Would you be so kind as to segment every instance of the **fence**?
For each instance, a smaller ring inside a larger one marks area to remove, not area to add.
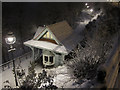
[[[84,87],[87,88],[98,88],[102,89],[105,88],[103,89],[114,88],[120,88],[120,37],[119,37],[117,42],[115,46],[114,47],[114,48],[109,57],[103,65],[99,66],[97,72],[97,76],[91,81],[87,83]]]
[[[120,62],[120,43],[117,43],[115,46],[114,50],[113,51],[107,61],[102,65],[98,68],[97,80],[98,81],[96,86],[95,84],[95,87],[99,87],[104,88],[102,87],[109,88],[114,88],[116,80],[117,80],[117,76],[119,75],[119,71],[120,65],[119,66]]]
[[[23,60],[31,57],[32,56],[31,53],[33,52],[27,52],[29,53],[25,53],[25,54],[14,59],[7,62],[0,65],[0,70],[1,68],[3,72],[4,70],[8,69],[13,66],[13,60],[15,61],[15,64],[20,64],[22,61]]]

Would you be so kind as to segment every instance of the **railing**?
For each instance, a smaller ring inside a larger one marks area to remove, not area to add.
[[[99,88],[103,89],[104,87],[104,89],[113,88],[120,88],[120,37],[119,37],[117,42],[114,47],[114,48],[109,57],[107,61],[102,65],[98,67],[97,76],[94,78],[95,79],[86,84],[85,88]]]
[[[23,60],[28,58],[31,57],[31,52],[27,52],[29,53],[25,53],[25,54],[14,59],[0,65],[0,69],[2,69],[2,71],[6,71],[4,70],[8,69],[13,66],[13,60],[14,60],[16,64],[20,64],[22,61]]]

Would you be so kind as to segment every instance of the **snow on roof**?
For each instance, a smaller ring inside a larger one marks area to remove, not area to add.
[[[34,39],[40,35],[45,29],[45,27],[38,27],[38,28],[33,38]]]
[[[72,26],[68,26],[70,25],[66,22],[68,21],[63,21],[61,22],[60,22],[46,26],[47,27],[39,27],[33,39],[38,37],[45,29],[46,28],[47,28],[54,34],[57,39],[58,40],[59,40],[61,44],[65,46],[65,48],[69,50],[70,51],[76,47],[76,46],[79,42],[81,38],[78,32],[77,33],[74,31],[73,30],[71,27]]]
[[[37,47],[36,48],[49,50],[52,51],[60,53],[68,54],[68,52],[64,46],[60,46],[49,42],[44,41],[30,40],[23,43],[27,46]]]

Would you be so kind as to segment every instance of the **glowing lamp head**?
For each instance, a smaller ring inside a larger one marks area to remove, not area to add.
[[[90,12],[93,12],[93,9],[90,9]]]
[[[89,6],[86,7],[89,8]]]
[[[88,4],[89,3],[85,3],[86,7]]]
[[[7,34],[5,40],[7,44],[14,44],[16,42],[16,38],[11,31],[10,33],[9,31],[8,36]]]
[[[9,42],[13,42],[14,38],[13,40],[13,37],[9,37],[7,38]]]

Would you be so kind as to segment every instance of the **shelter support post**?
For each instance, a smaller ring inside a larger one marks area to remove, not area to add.
[[[34,47],[30,47],[32,51],[32,56],[33,62],[35,60],[35,56]]]
[[[62,56],[61,61],[61,65],[65,64],[64,63],[64,61],[65,57],[64,59],[65,55],[63,53],[62,55],[61,58]]]

